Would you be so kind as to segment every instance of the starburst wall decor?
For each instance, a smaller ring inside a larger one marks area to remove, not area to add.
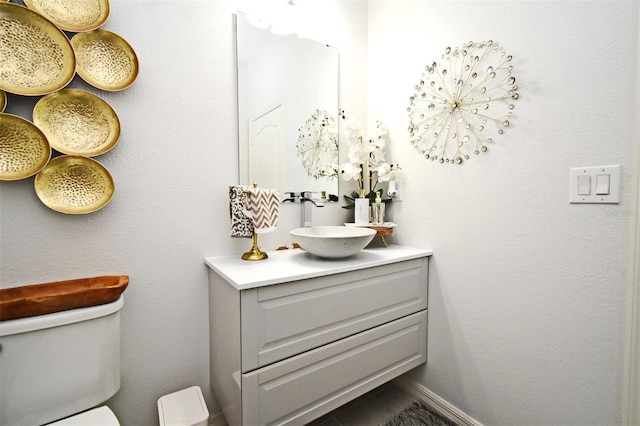
[[[484,42],[468,42],[459,47],[447,47],[440,61],[435,61],[426,66],[418,84],[416,84],[408,107],[410,142],[425,158],[441,163],[462,164],[473,155],[488,151],[488,146],[511,125],[514,103],[519,97],[516,79],[513,73],[512,57],[491,40]]]

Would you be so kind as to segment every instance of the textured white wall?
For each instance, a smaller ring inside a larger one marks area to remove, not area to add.
[[[122,127],[121,139],[113,150],[97,158],[111,171],[117,187],[114,199],[103,209],[90,215],[68,216],[49,210],[38,199],[33,188],[33,178],[14,182],[0,182],[0,286],[6,287],[109,274],[129,274],[130,280],[122,316],[122,387],[109,403],[123,425],[158,425],[156,400],[162,395],[194,385],[201,386],[211,413],[220,412],[209,386],[209,348],[215,350],[217,342],[209,342],[206,268],[202,259],[207,256],[242,253],[250,248],[251,240],[229,238],[227,187],[238,179],[235,66],[232,13],[237,5],[231,0],[176,1],[111,0],[111,15],[104,28],[122,35],[134,47],[140,62],[140,74],[133,86],[121,92],[107,93],[91,88],[77,77],[70,85],[100,94],[118,113]],[[346,56],[344,79],[365,75],[366,3],[356,2],[343,5],[330,30],[315,29],[313,35],[341,48]],[[264,249],[289,243],[288,230],[299,225],[299,205],[284,207],[278,231],[264,239]],[[345,101],[349,108],[365,111],[366,80],[357,80],[345,91],[352,96]],[[31,110],[37,98],[10,96],[7,112],[31,118]],[[337,205],[323,208],[317,219],[341,223],[343,211]],[[354,31],[359,37],[347,36]]]
[[[414,379],[485,424],[620,424],[625,282],[628,253],[628,233],[637,216],[632,197],[637,180],[633,145],[638,143],[634,129],[638,44],[638,1],[555,2],[447,2],[398,0],[369,3],[369,121],[381,118],[390,126],[393,158],[405,168],[404,202],[392,205],[394,221],[398,223],[396,242],[433,249],[430,295],[429,352],[427,366],[412,372]],[[472,158],[464,166],[440,165],[423,159],[408,143],[406,109],[409,97],[425,65],[439,58],[446,46],[491,39],[498,41],[513,57],[520,95],[512,125],[487,154]],[[572,205],[568,204],[569,169],[573,167],[622,164],[622,201],[620,205]]]
[[[0,187],[2,287],[107,274],[126,274],[130,276],[122,318],[122,387],[110,404],[124,425],[158,424],[156,401],[162,395],[193,385],[200,385],[212,410],[218,410],[209,391],[207,277],[202,256],[240,251],[240,246],[226,236],[227,220],[226,188],[237,174],[235,114],[235,93],[231,15],[226,13],[222,2],[113,1],[111,5],[111,15],[104,28],[122,35],[135,48],[140,64],[140,73],[133,86],[121,92],[107,93],[90,88],[77,77],[71,85],[97,92],[115,108],[121,120],[122,136],[113,151],[97,158],[112,172],[116,185],[116,193],[110,204],[98,212],[84,216],[67,216],[48,209],[37,199],[33,189],[33,178],[15,182],[2,182]],[[25,100],[12,96],[8,109],[16,108]]]

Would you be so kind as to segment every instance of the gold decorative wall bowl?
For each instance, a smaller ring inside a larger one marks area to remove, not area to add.
[[[115,146],[120,135],[120,122],[115,112],[107,102],[92,93],[76,89],[64,89],[41,98],[35,106],[33,112],[33,121],[43,132],[47,137],[51,147],[60,152],[66,154],[91,157],[105,153]]]
[[[24,179],[38,173],[47,163],[51,156],[51,149],[45,135],[32,123],[18,116],[2,113],[0,117],[0,147],[2,151],[0,158],[0,180],[9,181]]]
[[[77,73],[88,83],[97,88],[108,91],[118,91],[129,87],[136,79],[138,72],[138,59],[132,47],[120,36],[109,31],[100,29],[87,32],[79,33],[72,37],[71,42],[76,55],[77,65]]]
[[[52,160],[35,177],[35,188],[37,196],[46,206],[55,211],[68,214],[85,214],[95,212],[108,204],[114,194],[114,182],[108,170],[100,163],[90,158],[77,156],[60,156]]]
[[[110,10],[108,0],[70,0],[62,1],[40,0],[24,0],[25,4],[31,9],[37,12],[51,21],[60,28],[65,31],[78,32],[89,31],[98,28],[105,23],[108,18]]]
[[[15,4],[0,2],[0,64],[0,89],[19,95],[36,96],[43,95],[57,91],[66,86],[73,78],[75,74],[76,63],[73,49],[66,35],[52,23],[39,14],[25,7]]]

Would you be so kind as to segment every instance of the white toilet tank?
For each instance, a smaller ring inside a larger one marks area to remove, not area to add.
[[[42,425],[94,407],[112,397],[120,388],[120,311],[123,305],[123,296],[115,301],[107,304],[0,322],[0,425]]]

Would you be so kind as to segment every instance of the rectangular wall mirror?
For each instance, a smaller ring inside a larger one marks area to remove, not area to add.
[[[306,38],[300,38],[295,34],[283,35],[272,32],[267,25],[262,25],[241,12],[235,15],[237,66],[239,149],[239,183],[243,185],[257,183],[259,187],[278,189],[283,197],[285,192],[297,192],[308,191],[338,194],[338,94],[339,54],[338,49]]]

